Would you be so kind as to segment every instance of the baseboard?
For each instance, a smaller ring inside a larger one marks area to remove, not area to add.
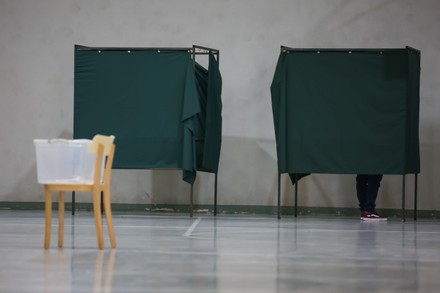
[[[149,213],[185,213],[190,212],[190,205],[184,205],[162,204],[155,205],[151,204],[130,204],[112,203],[112,211],[118,213],[142,212]],[[217,214],[258,215],[278,215],[278,210],[277,206],[237,205],[217,205]],[[298,216],[328,216],[351,217],[356,217],[360,214],[357,208],[321,207],[305,207],[299,206],[297,209]],[[0,202],[0,210],[44,210],[44,202]],[[440,219],[440,211],[434,210],[417,210],[417,219]],[[193,205],[193,212],[196,214],[214,214],[214,205]],[[379,213],[385,216],[390,217],[402,218],[402,209],[378,209]],[[295,208],[291,206],[282,206],[280,212],[282,216],[293,216],[295,213]],[[75,203],[75,210],[84,211],[92,211],[92,205],[89,203]],[[414,218],[414,210],[410,209],[405,209],[405,217],[409,219]],[[71,203],[67,202],[65,206],[66,211],[70,211],[72,207]],[[57,204],[55,201],[52,208],[57,209]]]

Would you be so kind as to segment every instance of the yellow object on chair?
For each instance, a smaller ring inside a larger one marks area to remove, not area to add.
[[[63,247],[64,229],[64,192],[68,191],[85,192],[91,192],[93,196],[93,206],[98,246],[99,250],[104,248],[104,241],[102,225],[101,208],[101,191],[103,194],[103,198],[105,214],[107,220],[109,236],[112,248],[116,248],[116,242],[112,217],[110,198],[110,191],[111,173],[115,149],[114,136],[96,135],[93,139],[89,151],[97,154],[94,169],[93,182],[87,181],[82,182],[80,181],[64,182],[44,183],[44,187],[46,196],[45,203],[45,233],[44,248],[48,249],[50,246],[52,211],[52,192],[59,192],[59,220],[58,247]]]

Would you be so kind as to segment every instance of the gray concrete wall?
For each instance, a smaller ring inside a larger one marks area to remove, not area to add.
[[[421,155],[422,172],[419,177],[419,209],[440,210],[440,100],[440,33],[440,0],[270,0],[203,0],[157,0],[133,1],[99,0],[95,1],[19,0],[0,0],[0,201],[43,201],[43,189],[36,181],[36,165],[32,138],[72,137],[73,117],[73,62],[74,44],[93,46],[189,46],[196,44],[221,49],[220,65],[223,78],[223,140],[219,176],[219,205],[276,205],[276,160],[274,134],[269,91],[281,44],[292,47],[357,48],[380,48],[412,46],[422,51],[420,127]],[[114,203],[150,203],[153,196],[155,203],[183,204],[188,202],[189,186],[182,182],[180,171],[115,170],[112,185]],[[357,207],[353,175],[312,175],[300,182],[300,205],[328,207]],[[382,208],[400,208],[401,176],[385,176],[378,204]],[[212,201],[214,177],[210,174],[199,173],[195,189],[195,203],[208,204]],[[286,175],[282,177],[283,191],[291,194],[292,188]],[[285,204],[292,204],[292,198],[286,195],[283,200]],[[412,188],[412,177],[408,177],[408,190]],[[89,196],[81,195],[79,200],[86,200]],[[409,190],[408,201],[412,198]]]

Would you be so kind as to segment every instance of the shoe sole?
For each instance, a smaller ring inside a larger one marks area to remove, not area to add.
[[[361,217],[360,219],[363,221],[367,221],[382,222],[387,221],[387,218],[371,218]]]

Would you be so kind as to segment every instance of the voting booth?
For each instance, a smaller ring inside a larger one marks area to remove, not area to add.
[[[91,138],[96,133],[110,133],[117,137],[118,151],[115,156],[113,167],[117,169],[182,169],[182,179],[191,185],[191,207],[192,205],[192,186],[196,178],[197,171],[213,173],[216,177],[216,184],[221,145],[222,106],[221,97],[221,75],[219,69],[219,50],[198,46],[183,48],[126,48],[90,47],[75,45],[74,97],[74,138]],[[203,56],[208,56],[208,65],[206,69],[196,61]],[[216,205],[217,185],[215,187],[215,207]]]
[[[420,170],[419,137],[419,103],[420,51],[409,47],[398,49],[299,49],[282,47],[271,87],[272,105],[277,148],[278,172],[289,174],[295,187],[295,205],[296,207],[297,180],[309,174],[316,173],[339,174],[402,174],[404,179],[406,174],[418,174]],[[403,191],[403,206],[404,210],[404,189]]]

